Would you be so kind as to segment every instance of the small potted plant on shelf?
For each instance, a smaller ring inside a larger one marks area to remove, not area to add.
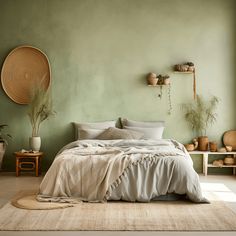
[[[158,80],[158,84],[161,85],[169,85],[170,83],[170,76],[168,75],[162,75],[160,74],[157,76]]]
[[[188,65],[188,71],[190,72],[194,72],[195,69],[194,64],[193,62],[189,62],[185,63]]]
[[[48,119],[50,117],[54,115],[55,113],[53,109],[52,100],[50,89],[45,89],[44,87],[40,86],[36,86],[32,93],[30,103],[29,102],[28,114],[32,128],[32,135],[29,139],[30,148],[34,151],[39,151],[41,146],[41,138],[39,135],[39,130],[41,123]]]
[[[2,168],[2,161],[5,153],[6,147],[7,143],[8,145],[7,139],[12,137],[11,136],[11,135],[4,132],[4,129],[8,126],[5,124],[0,124],[0,171]]]
[[[201,96],[197,95],[197,98],[191,103],[182,105],[182,109],[184,110],[184,115],[185,119],[189,124],[193,131],[195,132],[198,137],[198,149],[201,151],[207,151],[208,149],[208,145],[209,143],[208,138],[206,135],[207,128],[215,122],[216,122],[217,115],[215,112],[216,107],[219,102],[219,99],[215,96],[214,96],[208,101],[204,100]]]

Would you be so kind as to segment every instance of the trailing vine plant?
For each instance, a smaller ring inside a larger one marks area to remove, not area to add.
[[[160,90],[158,96],[161,100],[163,93],[163,86],[161,84],[159,87]]]
[[[168,106],[169,104],[168,114],[170,115],[172,111],[172,107],[171,94],[171,84],[169,84],[168,87]]]
[[[160,91],[158,95],[159,98],[162,99],[163,91],[163,85],[169,86],[168,87],[168,113],[170,116],[172,109],[171,92],[170,78],[169,75],[162,75],[160,74],[157,76],[158,80],[158,85],[160,85],[159,87]]]

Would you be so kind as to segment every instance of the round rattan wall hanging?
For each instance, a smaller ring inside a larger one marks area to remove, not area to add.
[[[232,151],[236,151],[236,130],[228,130],[230,131],[226,131],[223,135],[223,144],[226,146],[232,146]]]
[[[47,56],[40,49],[30,46],[20,46],[11,51],[5,60],[2,68],[1,75],[1,80],[2,86],[6,94],[15,102],[19,104],[28,104],[30,101],[30,97],[31,93],[35,86],[39,85],[45,87],[46,90],[49,87],[51,78],[51,74],[50,65]]]

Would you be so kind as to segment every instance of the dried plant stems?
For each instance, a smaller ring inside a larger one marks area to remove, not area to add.
[[[195,100],[191,103],[182,105],[182,109],[183,109],[185,113],[184,115],[185,119],[190,125],[193,131],[195,131],[198,136],[201,136],[206,135],[206,131],[209,125],[211,125],[216,121],[217,115],[215,112],[216,107],[219,102],[219,99],[215,96],[214,96],[209,100],[211,101],[205,101],[201,96],[197,95],[196,100]]]
[[[53,110],[52,102],[51,93],[49,89],[47,90],[41,86],[37,86],[34,90],[31,97],[31,101],[29,105],[28,114],[32,128],[32,137],[34,137],[38,136],[41,123],[56,113]]]

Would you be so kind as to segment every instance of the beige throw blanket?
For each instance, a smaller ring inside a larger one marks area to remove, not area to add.
[[[92,201],[103,200],[108,188],[122,173],[131,160],[125,156],[123,152],[114,148],[95,147],[89,147],[82,149],[77,147],[73,149],[65,151],[56,158],[40,186],[40,195],[55,197],[55,201],[59,196],[61,200],[70,196],[74,200]]]

